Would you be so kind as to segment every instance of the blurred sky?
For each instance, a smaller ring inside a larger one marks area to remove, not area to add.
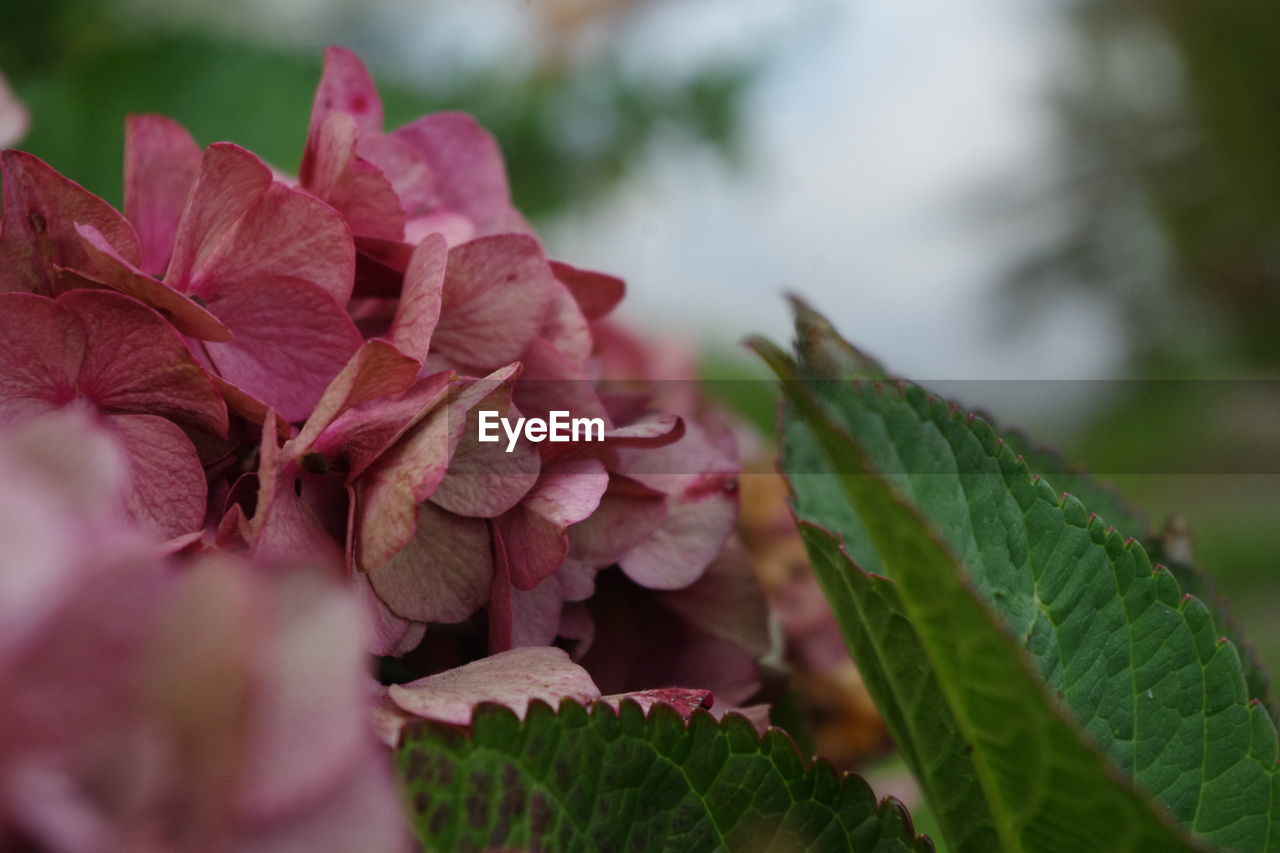
[[[922,378],[1091,377],[1112,375],[1120,366],[1119,328],[1105,305],[1073,295],[1014,327],[997,302],[1000,277],[1015,249],[1041,223],[996,216],[987,200],[1044,168],[1050,122],[1045,89],[1061,25],[1048,6],[1008,0],[945,0],[769,3],[707,0],[658,4],[625,45],[656,70],[719,50],[762,50],[767,64],[745,107],[746,162],[735,168],[707,152],[680,149],[677,141],[655,152],[615,195],[565,217],[545,231],[549,245],[564,257],[621,272],[630,280],[630,309],[641,317],[727,340],[752,329],[785,338],[789,322],[778,293],[790,289],[809,297],[851,337],[906,374]]]

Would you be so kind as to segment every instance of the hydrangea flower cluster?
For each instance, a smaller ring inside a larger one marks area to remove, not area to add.
[[[652,701],[741,703],[759,687],[755,661],[765,646],[763,603],[736,544],[737,466],[733,434],[680,385],[664,386],[656,352],[606,319],[624,293],[619,279],[552,261],[511,201],[499,147],[469,116],[437,113],[384,133],[379,95],[355,54],[329,49],[296,179],[230,142],[200,148],[182,127],[161,115],[127,119],[123,214],[26,152],[4,151],[0,262],[0,440],[40,443],[54,468],[54,441],[86,454],[68,483],[95,495],[93,512],[64,487],[53,488],[61,525],[20,539],[34,553],[49,543],[81,550],[39,559],[63,566],[47,577],[8,578],[49,605],[23,612],[33,631],[87,632],[82,642],[114,642],[112,614],[128,623],[115,679],[154,669],[169,745],[155,754],[194,761],[225,789],[224,813],[271,804],[269,769],[241,771],[181,735],[219,710],[184,706],[185,666],[222,677],[264,657],[241,682],[252,725],[219,720],[230,756],[289,748],[280,720],[306,717],[341,742],[356,744],[349,717],[372,710],[379,735],[393,741],[399,722],[416,714],[465,723],[470,702],[494,698],[518,707],[532,695],[581,697],[676,686],[700,690],[644,694]],[[476,440],[479,410],[543,418],[556,409],[605,421],[603,441],[491,444]],[[371,816],[368,757],[354,745],[329,768],[278,783],[315,807],[341,788],[347,807]],[[351,648],[405,661],[416,680],[386,689],[363,675]],[[21,673],[24,622],[6,620],[0,638],[0,682]],[[143,667],[159,642],[182,662]],[[335,719],[301,711],[313,689]],[[0,746],[5,785],[20,753]],[[263,626],[252,641],[233,628],[238,620]],[[87,623],[60,612],[101,610]],[[91,563],[133,566],[119,576]],[[278,568],[303,566],[312,581]],[[262,817],[244,812],[247,833]],[[307,607],[279,604],[299,594]]]

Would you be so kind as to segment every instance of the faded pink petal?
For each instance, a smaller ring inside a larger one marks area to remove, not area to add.
[[[526,647],[503,652],[445,672],[402,685],[391,685],[387,694],[400,709],[417,716],[457,725],[470,725],[475,704],[482,702],[493,702],[505,705],[523,718],[530,701],[537,699],[555,706],[565,697],[585,704],[600,697],[600,691],[584,670],[570,661],[565,651],[552,647]]]
[[[755,657],[763,657],[769,650],[771,642],[769,634],[769,606],[757,581],[749,557],[742,545],[735,538],[731,540],[695,583],[681,590],[656,593],[655,598],[662,606],[711,635],[728,640]]]
[[[516,418],[518,414],[511,405],[511,384],[503,383],[459,417],[464,421],[460,438],[453,451],[447,473],[432,493],[431,500],[439,506],[456,514],[484,518],[493,518],[513,507],[534,485],[538,478],[540,464],[537,446],[522,439],[517,442],[511,452],[507,452],[507,439],[504,433],[496,442],[479,442],[479,411],[495,411],[502,417]]]
[[[125,121],[124,209],[126,216],[136,230],[141,246],[141,263],[137,265],[146,275],[161,276],[168,265],[184,204],[200,166],[201,158],[200,149],[188,132],[176,122],[162,115],[129,115]]]
[[[451,456],[461,440],[468,412],[505,383],[511,382],[518,371],[518,365],[508,365],[456,392],[447,405],[438,407],[377,460],[357,482],[359,522],[355,550],[357,568],[369,570],[385,562],[411,538],[417,526],[417,505],[431,497],[447,470]]]
[[[537,243],[531,238],[519,235],[502,235],[474,240],[450,250],[444,285],[441,315],[432,340],[433,349],[456,363],[482,370],[490,370],[519,358],[541,329],[549,305],[554,279]]]
[[[108,287],[138,300],[159,311],[174,328],[183,333],[202,340],[225,341],[230,339],[231,333],[215,316],[186,296],[163,283],[146,275],[119,256],[97,229],[87,225],[76,225],[77,232],[83,240],[82,246],[89,261],[86,269],[74,272],[58,268],[64,277],[73,275],[82,280],[82,286],[89,287],[96,285]]]
[[[58,304],[78,317],[85,331],[87,343],[78,378],[78,391],[104,411],[158,414],[225,437],[227,426],[226,408],[207,375],[191,358],[179,334],[153,310],[131,298],[108,291],[78,290],[66,293],[57,300]]]
[[[403,352],[421,362],[425,361],[434,331],[440,319],[448,251],[443,238],[437,235],[429,235],[423,239],[413,251],[405,272],[403,288],[391,328],[390,339]]]
[[[406,142],[425,159],[434,177],[432,186],[441,207],[463,213],[475,223],[479,235],[513,232],[528,233],[530,228],[512,205],[501,152],[495,140],[467,114],[444,112],[425,116],[395,131],[392,136]]]
[[[203,345],[222,378],[277,410],[286,421],[303,421],[310,413],[329,384],[360,345],[361,338],[347,315],[329,295],[309,282],[291,277],[268,280],[240,279],[222,284],[207,300],[207,307],[233,332],[233,339],[224,343],[208,342]]]
[[[195,447],[179,427],[164,418],[141,414],[113,414],[105,418],[123,447],[129,464],[130,490],[126,500],[127,509],[139,523],[163,540],[186,534],[203,526],[206,508],[207,485]]]
[[[392,612],[373,589],[366,572],[356,572],[353,583],[364,606],[368,636],[365,646],[371,654],[399,656],[409,652],[421,642],[426,630],[426,623],[405,619]]]
[[[334,112],[326,116],[313,131],[307,145],[300,176],[302,186],[334,207],[347,220],[354,234],[390,240],[399,240],[404,237],[405,216],[392,185],[377,167],[356,154],[357,128],[354,118],[348,113]]]
[[[268,190],[272,182],[271,170],[249,151],[230,143],[214,143],[205,150],[195,181],[178,225],[171,259],[165,281],[182,292],[189,291],[195,277],[209,261],[231,230]]]
[[[325,51],[323,73],[314,98],[308,136],[315,134],[319,126],[332,112],[345,113],[351,116],[362,135],[380,134],[383,122],[382,105],[372,80],[363,63],[354,52],[339,46],[328,46]]]
[[[25,134],[29,125],[30,114],[24,104],[20,101],[7,82],[3,74],[0,74],[0,148],[7,148],[17,143]]]
[[[0,228],[0,293],[19,291],[53,295],[57,290],[49,264],[76,269],[88,263],[74,226],[79,223],[95,227],[125,260],[136,265],[141,257],[138,240],[127,220],[103,200],[58,173],[38,158],[24,152],[9,150],[0,153],[0,171],[3,181],[4,218]]]
[[[551,268],[557,280],[567,288],[573,296],[583,314],[589,320],[598,320],[610,313],[621,301],[625,293],[625,284],[621,279],[602,273],[577,268],[563,262],[551,261]]]
[[[502,517],[499,522],[505,544],[508,548],[512,583],[520,590],[530,590],[559,569],[568,551],[568,539],[566,533],[570,526],[585,519],[596,510],[609,483],[609,477],[602,463],[593,458],[579,458],[564,462],[543,473],[536,486],[513,510]]]
[[[484,520],[459,517],[438,508],[428,502],[418,508],[416,529],[412,538],[388,560],[368,573],[371,585],[392,611],[401,617],[417,621],[454,623],[467,619],[487,601],[492,580],[493,567],[488,526]]]

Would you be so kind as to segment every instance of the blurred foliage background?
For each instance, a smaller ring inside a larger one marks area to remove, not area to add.
[[[1012,413],[1146,507],[1157,530],[1174,511],[1189,521],[1197,552],[1274,669],[1280,654],[1280,284],[1280,6],[1268,0],[1043,0],[1038,4],[983,0],[984,18],[965,18],[948,2],[798,2],[782,17],[766,4],[687,0],[500,0],[396,5],[348,0],[187,0],[7,0],[0,29],[0,68],[32,110],[32,127],[22,146],[117,203],[124,114],[157,110],[179,119],[204,143],[226,138],[244,144],[286,172],[297,168],[323,44],[337,41],[361,51],[381,85],[390,127],[430,110],[463,109],[476,115],[500,139],[518,202],[558,252],[626,275],[638,302],[659,293],[647,323],[664,333],[700,316],[707,388],[768,433],[772,398],[762,370],[731,347],[746,332],[784,329],[782,289],[801,289],[849,335],[919,379],[983,376],[983,364],[1010,365],[1003,375],[1036,378],[1034,365],[1057,364],[1060,379],[1097,352],[1112,384],[1083,400],[1048,382]],[[996,123],[968,116],[968,88],[997,83],[1011,71],[996,64],[971,80],[947,67],[934,78],[894,85],[934,61],[936,45],[974,41],[982,50],[946,59],[968,67],[1020,32],[1033,42],[1022,53],[1028,96],[1011,102],[1012,119],[1036,126],[1024,159],[1006,164]],[[977,273],[934,248],[930,229],[943,217],[964,250],[985,260]],[[996,152],[990,172],[955,158],[956,139],[989,137]],[[970,191],[958,198],[929,165],[950,157]],[[962,114],[951,135],[900,130],[950,116],[958,101]],[[914,187],[916,209],[887,228],[899,186]],[[872,187],[872,178],[898,169],[916,182]],[[991,21],[1020,21],[1035,7],[1035,24],[992,33]],[[882,150],[857,147],[883,126],[891,131]],[[690,22],[646,31],[653,13]],[[880,99],[852,91],[861,74]],[[847,77],[830,57],[854,56]],[[709,30],[732,44],[726,51],[706,39]],[[947,339],[948,330],[970,328],[970,338]],[[853,261],[864,256],[888,259],[866,268]],[[823,156],[816,178],[802,167]],[[743,37],[749,18],[762,38]],[[790,137],[776,129],[807,122]]]

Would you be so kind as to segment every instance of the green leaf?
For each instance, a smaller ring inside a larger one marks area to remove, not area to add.
[[[984,423],[909,386],[842,381],[802,382],[800,376],[845,376],[807,353],[840,351],[837,343],[801,339],[802,368],[766,343],[757,347],[784,380],[784,391],[800,417],[786,421],[784,463],[802,520],[818,514],[859,563],[885,572],[918,641],[947,704],[955,730],[939,728],[938,744],[907,743],[916,769],[953,756],[956,730],[972,748],[971,762],[1002,840],[1009,849],[1175,849],[1185,845],[1134,787],[1157,793],[1167,810],[1202,838],[1240,849],[1273,849],[1276,844],[1275,730],[1262,706],[1249,702],[1235,646],[1217,638],[1212,617],[1198,600],[1184,596],[1169,572],[1153,571],[1141,546],[1110,530],[1074,498],[1063,499]],[[835,540],[812,529],[805,535],[843,627],[866,617],[841,606],[830,579],[864,574],[837,550]],[[901,700],[901,679],[877,656],[850,644],[863,669],[878,669],[891,727],[920,714]],[[955,821],[921,775],[949,839],[957,843]],[[853,596],[865,612],[893,614],[885,597]],[[843,492],[844,509],[830,508],[836,486]]]
[[[408,798],[414,831],[425,848],[436,850],[536,849],[541,850],[784,850],[931,851],[928,840],[915,837],[905,809],[891,797],[877,805],[869,786],[855,775],[840,776],[824,761],[808,767],[786,735],[773,728],[762,738],[745,718],[730,714],[718,722],[704,711],[696,711],[687,723],[671,708],[657,704],[647,716],[636,703],[626,700],[618,712],[599,702],[590,711],[571,701],[563,702],[558,713],[543,703],[532,703],[524,723],[503,706],[481,705],[469,730],[428,721],[407,730],[395,759]]]

